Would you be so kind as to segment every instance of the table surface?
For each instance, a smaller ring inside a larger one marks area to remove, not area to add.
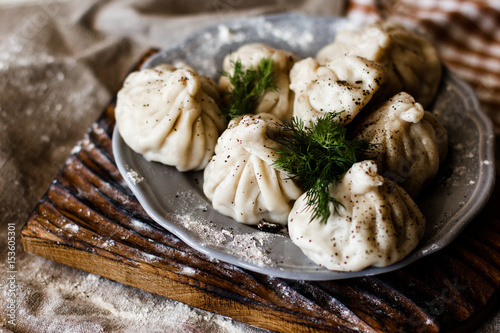
[[[21,332],[49,331],[57,328],[87,331],[136,331],[149,328],[179,332],[183,331],[258,332],[263,330],[126,285],[131,275],[122,275],[124,285],[87,272],[93,267],[77,269],[24,252],[21,242],[21,230],[36,205],[51,186],[55,176],[75,155],[85,132],[91,128],[135,61],[148,46],[168,47],[196,29],[233,18],[270,13],[294,11],[314,15],[344,15],[345,2],[313,0],[265,3],[253,2],[217,1],[195,6],[189,3],[172,7],[153,0],[145,4],[126,1],[93,2],[84,4],[73,0],[63,2],[46,0],[41,2],[0,2],[0,71],[3,76],[0,103],[0,233],[1,239],[7,239],[10,225],[16,230],[15,273],[10,273],[7,261],[0,264],[1,284],[0,299],[16,303],[14,325],[9,325],[7,316],[1,316],[0,329]],[[474,86],[479,95],[494,95],[494,79],[483,74],[484,80]],[[466,241],[482,248],[474,239],[496,235],[486,229],[463,233]],[[497,331],[500,316],[486,316],[489,321],[478,331],[483,332]],[[474,84],[474,77],[465,69],[458,73]],[[9,314],[8,302],[0,302],[0,313]],[[449,256],[466,255],[452,245]],[[477,318],[482,319],[492,311],[487,305]],[[0,242],[0,252],[8,253],[8,242]],[[13,275],[15,292],[11,293],[8,281]],[[496,275],[496,268],[487,273],[490,282]],[[461,285],[452,278],[450,286],[460,289]],[[496,292],[491,292],[476,304],[481,304]],[[496,258],[487,262],[496,267]],[[486,216],[496,216],[486,210]],[[493,105],[486,101],[485,108]]]

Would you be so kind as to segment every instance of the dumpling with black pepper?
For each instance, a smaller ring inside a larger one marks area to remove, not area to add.
[[[386,78],[377,96],[377,100],[384,100],[402,91],[406,91],[425,107],[429,105],[435,96],[440,82],[442,69],[437,51],[428,39],[399,25],[384,21],[364,25],[355,29],[338,31],[333,42],[327,45],[318,52],[316,58],[323,65],[335,59],[342,58],[349,55],[360,56],[380,64],[386,69]]]
[[[415,199],[421,191],[437,174],[440,164],[445,160],[448,148],[447,131],[435,116],[430,112],[424,110],[423,106],[407,93],[403,92],[394,96],[377,108],[364,116],[353,130],[357,139],[364,139],[373,144],[373,149],[367,153],[367,157],[375,160],[384,176],[394,181],[404,188]]]
[[[332,203],[329,204],[331,213],[325,222],[312,218],[313,210],[307,203],[306,193],[302,195],[296,202],[289,215],[288,229],[291,240],[314,262],[330,270],[341,271],[358,271],[371,266],[384,267],[392,264],[406,257],[418,244],[424,233],[425,227],[425,218],[409,195],[399,186],[378,174],[376,162],[366,160],[354,164],[338,183],[330,186],[329,192],[340,204],[335,211]]]
[[[264,113],[257,115],[244,115],[230,121],[228,127],[220,137],[216,146],[214,155],[205,169],[203,188],[205,194],[211,202],[215,210],[241,223],[252,225],[257,225],[261,220],[286,225],[289,212],[295,200],[302,194],[302,190],[288,174],[274,168],[273,164],[277,158],[276,150],[281,146],[275,141],[279,134],[278,118],[270,114]]]
[[[204,168],[214,153],[214,148],[220,133],[226,128],[226,121],[222,116],[218,104],[220,98],[216,83],[210,79],[201,75],[187,65],[174,66],[163,64],[154,68],[137,71],[128,75],[122,88],[118,93],[115,111],[116,122],[120,134],[128,146],[148,160],[160,162],[167,165],[175,166],[179,171],[200,170]]]
[[[345,56],[322,65],[312,58],[307,58],[296,63],[290,73],[290,88],[295,94],[293,110],[293,116],[303,120],[306,124],[327,113],[341,113],[337,116],[340,123],[349,124],[353,119],[370,100],[379,88],[384,76],[384,71],[381,65],[358,56]]]
[[[293,65],[298,59],[295,55],[288,51],[277,49],[262,43],[250,43],[242,46],[234,52],[227,55],[223,61],[223,71],[233,76],[236,61],[240,61],[242,65],[242,70],[257,69],[260,62],[264,59],[271,59],[273,63],[273,77],[276,88],[275,90],[267,90],[258,100],[254,113],[258,114],[263,113],[270,113],[281,119],[288,119],[292,117],[293,93],[289,88],[289,72]],[[221,76],[219,82],[219,86],[222,91],[230,91],[234,88],[227,76]]]

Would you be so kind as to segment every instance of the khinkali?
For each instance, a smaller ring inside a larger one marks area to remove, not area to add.
[[[337,33],[333,43],[329,44],[320,50],[316,57],[321,64],[325,64],[335,59],[342,58],[348,55],[360,56],[379,63],[385,67],[387,76],[377,99],[384,100],[397,93],[405,91],[412,95],[417,101],[425,106],[429,105],[437,91],[441,77],[441,64],[436,50],[429,40],[399,25],[385,21],[365,25],[354,30],[344,30]]]
[[[289,72],[293,65],[298,59],[295,55],[287,51],[273,48],[263,43],[253,43],[243,45],[236,51],[226,56],[223,62],[223,71],[231,75],[234,75],[234,63],[239,60],[244,70],[253,69],[257,68],[262,59],[270,58],[273,62],[274,66],[273,68],[274,80],[276,84],[276,90],[272,91],[269,90],[264,93],[258,101],[255,113],[270,113],[282,119],[288,119],[292,117],[293,94],[289,88]],[[224,91],[229,91],[233,88],[227,76],[221,76],[219,83],[220,88]]]
[[[342,204],[337,207],[337,212],[331,213],[326,223],[316,219],[311,221],[312,209],[307,204],[306,194],[302,195],[296,202],[289,216],[288,226],[290,238],[312,261],[330,270],[343,271],[358,271],[370,266],[384,267],[402,259],[410,253],[417,245],[423,235],[425,227],[425,218],[409,195],[396,184],[378,174],[376,165],[373,161],[367,160],[354,164],[337,185],[330,186],[330,195]],[[333,212],[333,204],[329,206]]]
[[[173,66],[164,64],[151,69],[145,69],[129,74],[124,83],[123,87],[118,93],[115,113],[118,129],[125,142],[135,151],[143,155],[146,160],[155,161],[174,166],[180,171],[199,170],[204,168],[214,153],[214,149],[218,136],[226,128],[226,123],[217,104],[220,98],[215,82],[208,78],[200,75],[193,69],[187,66],[177,68]]]
[[[329,112],[341,112],[338,117],[339,121],[345,124],[350,122],[370,100],[381,84],[384,71],[381,65],[358,56],[348,56],[341,58],[335,59],[321,66],[314,58],[307,58],[296,63],[290,73],[290,89],[294,91],[295,95],[293,110],[293,116],[303,120],[307,124],[311,121]]]
[[[382,174],[402,186],[414,199],[421,190],[437,173],[441,162],[447,157],[447,134],[446,130],[432,113],[423,109],[422,105],[418,103],[407,93],[403,92],[396,95],[375,110],[367,114],[358,125],[354,131],[358,139],[363,139],[375,144],[373,150],[368,153],[367,157],[376,160]]]
[[[277,158],[276,149],[281,147],[275,140],[279,134],[278,119],[270,114],[264,114],[255,115],[246,115],[233,119],[229,124],[228,128],[220,137],[216,146],[214,155],[204,171],[204,179],[203,190],[208,199],[212,201],[212,205],[218,212],[244,224],[257,225],[261,220],[286,225],[288,214],[294,202],[303,192],[287,173],[275,169],[272,165]]]

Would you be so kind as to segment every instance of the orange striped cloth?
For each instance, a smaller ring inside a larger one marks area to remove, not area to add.
[[[452,70],[469,83],[475,91],[484,109],[492,119],[497,133],[500,133],[500,1],[496,0],[363,0],[350,0],[347,7],[347,16],[355,21],[368,22],[381,19],[385,19],[412,26],[419,29],[433,40],[439,50],[442,61]]]

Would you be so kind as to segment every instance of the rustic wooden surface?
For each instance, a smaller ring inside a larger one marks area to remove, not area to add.
[[[496,308],[500,279],[500,223],[495,207],[500,198],[500,187],[496,187],[490,201],[482,212],[452,245],[403,269],[382,275],[336,281],[298,281],[275,278],[252,272],[221,262],[214,261],[189,247],[175,236],[159,227],[149,218],[125,184],[114,163],[111,145],[111,136],[114,126],[114,106],[112,102],[80,142],[33,212],[22,231],[22,241],[25,251],[93,273],[256,326],[279,332],[356,332],[469,332]]]

